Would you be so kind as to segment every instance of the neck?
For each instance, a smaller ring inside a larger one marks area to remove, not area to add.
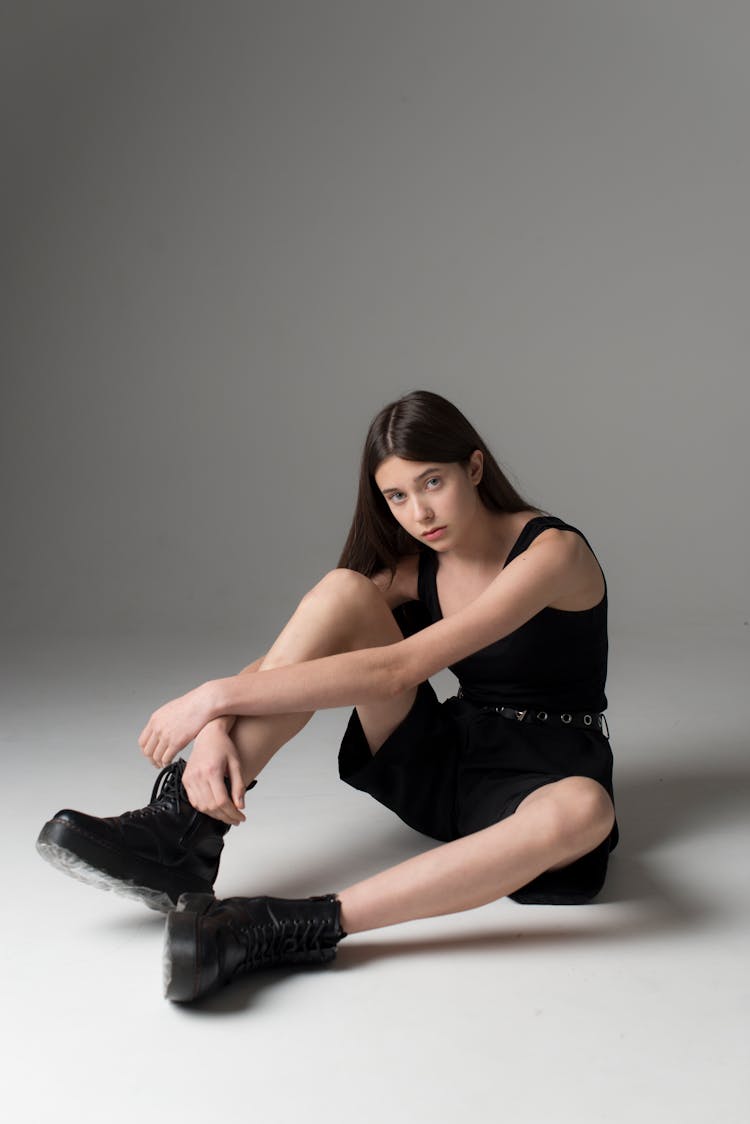
[[[499,561],[505,558],[510,551],[517,537],[518,513],[493,513],[480,505],[476,517],[466,535],[459,544],[441,553],[439,565],[468,567],[479,569],[490,568],[495,570]]]

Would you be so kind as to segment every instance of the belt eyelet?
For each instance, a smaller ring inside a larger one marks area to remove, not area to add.
[[[566,712],[561,714],[561,719],[563,723],[568,724],[572,721],[572,715]]]
[[[545,722],[548,717],[547,711],[541,711],[536,714],[537,719],[541,722]]]
[[[589,714],[585,714],[583,717],[583,721],[585,726],[590,726],[592,723],[592,716]]]

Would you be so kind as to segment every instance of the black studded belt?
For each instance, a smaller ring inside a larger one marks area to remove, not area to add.
[[[469,698],[461,687],[456,694],[458,698],[469,702],[476,706],[479,711],[494,712],[507,719],[520,722],[530,722],[597,730],[609,738],[609,728],[604,714],[593,712],[549,712],[540,708],[519,709],[499,704],[481,704]]]

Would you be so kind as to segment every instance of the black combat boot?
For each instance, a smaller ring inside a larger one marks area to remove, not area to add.
[[[219,900],[207,895],[184,894],[168,916],[164,950],[164,996],[174,1001],[191,1001],[215,991],[244,973],[277,965],[323,963],[335,959],[337,942],[347,935],[340,925],[340,902],[333,893],[302,899],[287,899],[272,897],[237,897]]]
[[[55,867],[84,882],[140,900],[153,909],[169,912],[184,892],[212,894],[228,825],[193,808],[181,781],[187,761],[179,759],[164,768],[156,778],[149,805],[114,817],[99,818],[68,809],[58,812],[42,829],[36,845],[41,856]]]

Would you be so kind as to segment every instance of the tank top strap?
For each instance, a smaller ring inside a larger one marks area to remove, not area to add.
[[[605,600],[607,595],[607,587],[606,578],[593,550],[588,540],[581,530],[557,516],[546,513],[540,516],[533,517],[525,526],[506,559],[505,566],[528,547],[543,531],[553,527],[560,529],[572,531],[580,536],[589,548],[597,561],[604,580],[605,590]]]
[[[531,543],[544,531],[552,527],[575,530],[556,515],[546,514],[533,517],[526,523],[504,562],[504,567],[519,554],[526,550]]]
[[[420,551],[418,569],[418,599],[425,604],[433,622],[443,618],[437,593],[436,577],[437,569],[435,552],[428,549]],[[511,549],[505,562],[503,568],[529,547],[532,542],[544,531],[552,527],[572,531],[580,536],[592,550],[586,537],[580,529],[568,523],[556,515],[546,513],[539,516],[534,517],[527,522]],[[606,579],[602,571],[605,584],[605,598],[607,593]]]

